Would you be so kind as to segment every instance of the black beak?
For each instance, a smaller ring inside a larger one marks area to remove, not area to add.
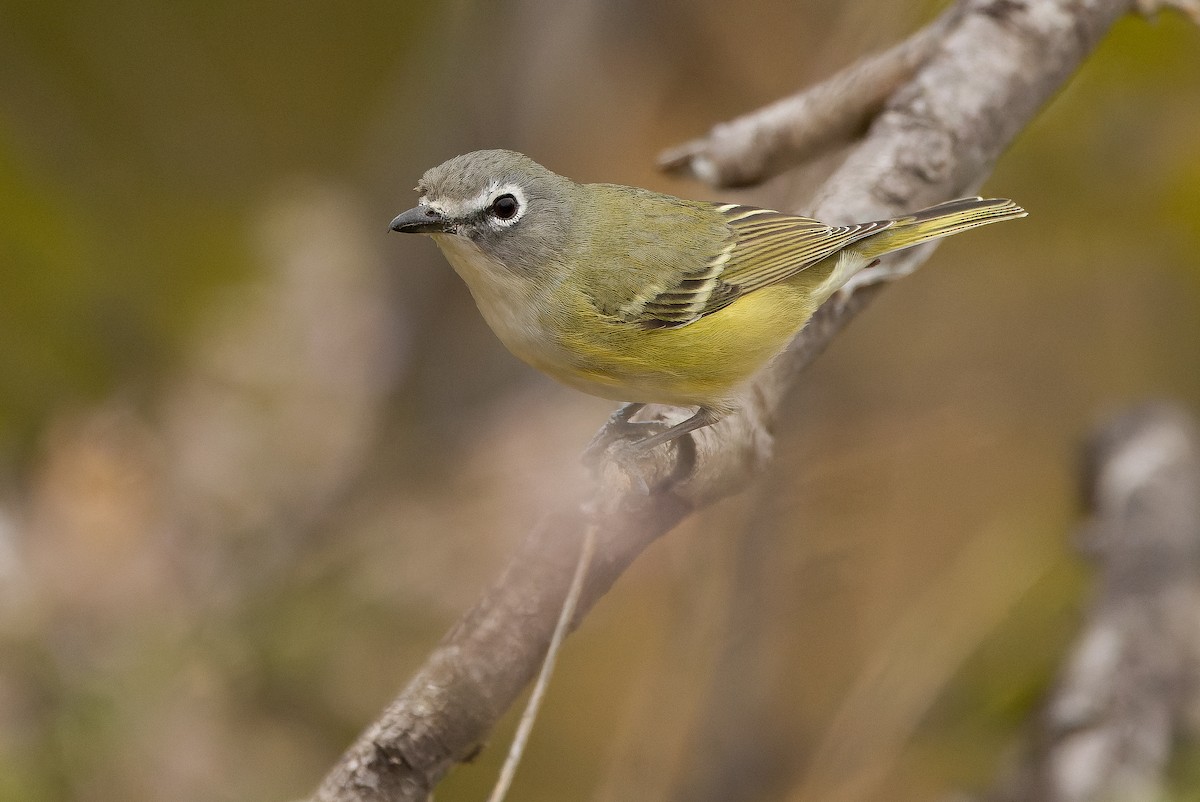
[[[404,233],[445,233],[448,229],[447,222],[439,212],[429,206],[421,205],[404,212],[393,219],[390,225],[392,231]]]

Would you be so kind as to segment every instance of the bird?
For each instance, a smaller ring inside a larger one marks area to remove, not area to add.
[[[514,151],[494,148],[460,155],[426,171],[417,185],[418,205],[391,220],[393,232],[428,234],[469,289],[486,323],[513,355],[567,385],[593,395],[629,404],[613,418],[624,425],[638,408],[650,403],[696,408],[688,419],[640,438],[638,446],[650,449],[735,413],[750,379],[781,352],[823,303],[855,274],[892,252],[991,223],[1026,216],[1026,211],[1009,199],[972,197],[954,200],[894,218],[843,225],[741,204],[690,200],[635,187],[603,183],[577,183]]]

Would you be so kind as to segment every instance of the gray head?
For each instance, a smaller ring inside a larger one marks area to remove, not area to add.
[[[391,224],[392,230],[400,232],[456,235],[469,239],[482,250],[512,268],[550,256],[562,246],[569,228],[570,200],[573,182],[548,170],[522,154],[506,150],[484,150],[455,157],[427,171],[418,183],[419,205],[395,218]]]

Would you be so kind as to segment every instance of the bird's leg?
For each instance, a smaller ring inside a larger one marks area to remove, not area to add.
[[[627,424],[635,414],[645,407],[645,403],[626,403],[612,414],[608,422],[606,423],[605,428],[610,426],[621,427]]]
[[[689,418],[662,431],[636,442],[636,446],[640,449],[650,449],[698,429],[706,427],[715,423],[721,418],[716,411],[702,406]]]
[[[599,469],[603,459],[613,460],[625,466],[626,473],[645,495],[650,495],[652,487],[638,469],[648,451],[662,444],[674,441],[675,447],[674,469],[667,483],[685,478],[695,469],[697,453],[696,444],[692,438],[679,439],[684,435],[717,422],[722,414],[708,407],[701,407],[690,417],[674,425],[659,421],[633,422],[629,420],[644,404],[630,404],[616,412],[591,442],[583,454],[583,463],[594,471]]]
[[[583,461],[585,465],[593,465],[613,442],[628,437],[632,432],[636,432],[641,424],[633,424],[629,420],[646,405],[642,403],[627,403],[614,412],[593,438],[583,452]]]
[[[642,452],[678,438],[690,432],[711,425],[720,419],[720,414],[706,407],[700,407],[695,414],[681,422],[670,426],[661,421],[632,422],[631,419],[645,404],[627,404],[612,415],[586,448],[583,455],[584,464],[594,468],[614,444],[621,444],[620,449],[630,458],[634,452]],[[694,460],[694,447],[688,450],[692,455],[688,460]]]

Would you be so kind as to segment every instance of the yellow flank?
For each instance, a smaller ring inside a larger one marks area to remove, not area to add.
[[[748,294],[726,307],[683,327],[646,329],[636,324],[609,324],[581,330],[559,330],[560,347],[568,359],[538,363],[538,367],[567,384],[589,393],[616,400],[641,399],[676,405],[699,405],[723,412],[736,407],[736,394],[749,378],[782,349],[815,311],[808,302],[809,294],[789,281]]]

